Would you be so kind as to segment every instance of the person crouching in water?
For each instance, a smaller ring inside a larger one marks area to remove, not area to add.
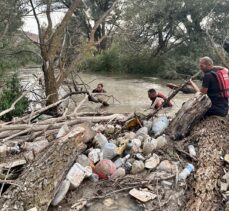
[[[156,90],[154,89],[149,89],[148,92],[148,96],[151,101],[152,101],[151,108],[153,109],[157,109],[161,107],[164,102],[165,100],[166,102],[167,98],[164,94],[160,92],[156,92]],[[168,102],[164,105],[163,104],[164,109],[166,107],[172,107],[173,105],[170,101]]]
[[[106,93],[105,89],[104,91],[104,87],[103,83],[99,83],[99,85],[98,83],[96,89],[93,90],[92,93]]]

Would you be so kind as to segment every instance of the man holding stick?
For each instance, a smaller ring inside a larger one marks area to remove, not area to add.
[[[207,94],[210,99],[211,99],[212,105],[205,115],[206,116],[210,116],[214,115],[221,116],[223,117],[227,115],[228,111],[228,107],[229,87],[229,80],[228,71],[226,68],[218,66],[213,66],[213,62],[211,58],[207,57],[201,57],[199,61],[199,66],[200,70],[204,73],[204,75],[202,83],[202,87],[199,89],[197,85],[191,80],[190,79],[189,84],[193,87],[196,92],[200,92],[204,94]]]

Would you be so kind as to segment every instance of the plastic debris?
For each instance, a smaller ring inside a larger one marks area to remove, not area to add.
[[[135,160],[132,165],[131,174],[137,174],[143,171],[144,169],[144,165],[143,161],[141,161]]]
[[[145,168],[150,169],[155,169],[160,162],[160,159],[158,155],[157,154],[153,154],[153,156],[145,161]]]
[[[162,117],[154,118],[152,125],[152,129],[151,130],[154,134],[156,136],[160,135],[168,126],[169,125],[169,121],[167,117],[165,116],[160,116]]]
[[[156,198],[158,196],[148,191],[148,189],[138,190],[134,188],[135,189],[130,190],[129,194],[135,198],[142,202],[147,202]]]
[[[66,177],[66,179],[68,179],[73,187],[76,188],[81,184],[86,175],[86,171],[85,168],[78,163],[75,163],[69,171]]]
[[[187,165],[182,171],[179,175],[178,178],[180,180],[185,180],[191,173],[192,172],[194,171],[194,166],[193,165],[189,163],[188,165],[187,163]]]
[[[112,175],[116,170],[116,167],[114,163],[110,160],[103,159],[105,160],[102,160],[98,163],[97,164],[95,167],[94,172],[95,173],[99,176],[100,179],[108,179],[108,177]]]
[[[62,181],[54,198],[51,203],[53,206],[57,206],[64,198],[68,191],[70,186],[70,181],[66,179]]]

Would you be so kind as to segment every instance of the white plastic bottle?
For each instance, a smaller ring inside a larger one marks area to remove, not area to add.
[[[195,157],[196,157],[196,153],[195,149],[193,145],[189,145],[188,148],[190,156]]]
[[[186,179],[191,173],[192,172],[194,171],[194,166],[193,165],[189,163],[188,165],[187,163],[187,165],[181,172],[178,177],[178,180],[186,180]]]
[[[103,134],[99,132],[99,134],[98,132],[94,138],[94,142],[99,146],[97,147],[103,148],[106,143],[108,143],[107,139]]]
[[[115,167],[118,168],[122,166],[127,160],[130,156],[129,154],[127,155],[123,158],[119,158],[113,163],[117,166]]]

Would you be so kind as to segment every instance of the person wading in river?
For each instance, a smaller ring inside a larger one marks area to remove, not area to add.
[[[156,92],[156,90],[154,89],[149,89],[148,92],[148,96],[151,101],[152,101],[151,108],[154,109],[158,109],[167,98],[164,94],[160,92]],[[169,101],[170,102],[166,103],[163,107],[171,107],[174,105]]]
[[[225,117],[228,113],[228,108],[229,86],[229,80],[228,71],[226,68],[218,66],[213,66],[213,62],[211,58],[207,57],[201,57],[199,61],[199,66],[200,70],[204,73],[204,75],[202,83],[202,87],[199,89],[197,85],[191,80],[190,79],[189,83],[196,91],[197,92],[202,92],[203,94],[207,94],[210,99],[211,99],[212,105],[210,109],[206,112],[205,116],[209,116],[214,115]]]
[[[99,83],[99,85],[98,83],[96,89],[93,90],[92,93],[106,93],[105,89],[104,91],[104,87],[103,83]]]

